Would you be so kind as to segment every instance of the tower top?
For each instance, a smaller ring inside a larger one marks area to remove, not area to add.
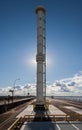
[[[36,13],[38,13],[38,11],[42,10],[45,14],[46,12],[45,8],[41,5],[40,5],[38,6],[37,7],[35,10]]]

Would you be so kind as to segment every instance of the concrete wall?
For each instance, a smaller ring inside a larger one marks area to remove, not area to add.
[[[29,99],[22,100],[15,102],[7,104],[0,105],[0,114],[5,112],[20,105],[25,103],[28,102],[34,98],[27,98]]]

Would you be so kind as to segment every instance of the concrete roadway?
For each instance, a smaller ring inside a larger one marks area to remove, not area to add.
[[[52,122],[29,122],[28,124],[26,121],[20,130],[82,130],[82,122],[54,122],[56,123]]]

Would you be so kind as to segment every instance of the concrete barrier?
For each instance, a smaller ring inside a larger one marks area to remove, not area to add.
[[[11,103],[7,104],[4,104],[0,105],[0,114],[1,114],[11,109],[16,107],[29,101],[35,98],[26,98],[28,99],[18,101],[16,102]]]

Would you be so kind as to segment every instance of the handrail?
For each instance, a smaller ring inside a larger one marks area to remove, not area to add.
[[[22,119],[26,119],[22,121],[24,122],[22,123],[24,123],[25,120],[29,122],[31,121],[32,117],[36,117],[36,118],[40,117],[41,120],[41,122],[43,117],[47,117],[47,115],[39,114],[35,115],[37,116],[30,114],[32,115],[25,115],[24,118],[21,117],[16,120],[7,130],[15,130],[15,128],[19,125],[17,124],[21,123]],[[64,121],[69,121],[70,115],[64,114],[65,115],[61,114],[63,115],[57,114],[53,115],[55,114],[50,114],[49,117],[52,117],[52,121],[56,121],[57,117],[63,118],[62,117],[64,118]],[[80,118],[82,115],[77,115],[77,118],[76,119],[80,120]]]
[[[17,126],[18,122],[20,121],[21,117],[17,119],[7,130],[14,130],[15,126]]]

